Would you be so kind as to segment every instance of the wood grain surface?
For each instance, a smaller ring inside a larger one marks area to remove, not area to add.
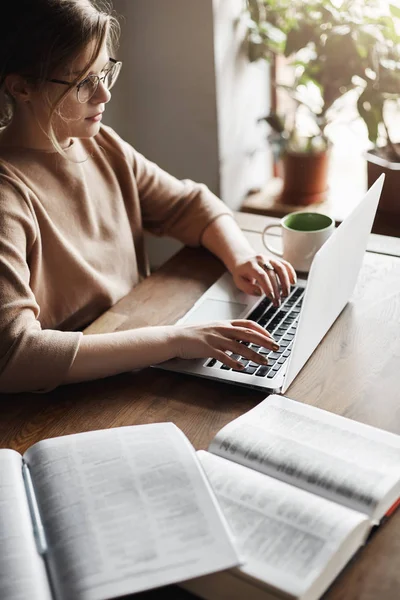
[[[0,395],[0,447],[9,447],[23,453],[31,444],[44,438],[97,429],[170,420],[183,430],[196,449],[205,448],[219,429],[263,399],[265,394],[244,388],[150,368],[139,371],[96,381],[62,387],[45,394]],[[400,434],[400,258],[367,252],[357,287],[352,299],[287,392],[294,399]],[[222,265],[205,250],[185,248],[90,326],[86,333],[116,331],[140,326],[175,323],[223,271]],[[325,595],[323,600],[397,600],[400,596],[400,510],[375,533],[372,539],[345,570]],[[141,594],[136,598],[190,598],[189,594],[174,587]],[[252,242],[261,238],[254,229],[248,235]]]

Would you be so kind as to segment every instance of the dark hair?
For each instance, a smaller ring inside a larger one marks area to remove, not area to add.
[[[51,118],[55,114],[65,97],[88,70],[98,56],[106,39],[110,54],[115,52],[119,34],[119,24],[112,12],[111,6],[107,1],[85,0],[9,0],[1,12],[3,26],[0,37],[0,88],[4,88],[5,78],[11,73],[31,78],[40,86],[53,76],[56,69],[65,67],[86,50],[90,42],[95,42],[92,53],[86,65],[66,89],[56,104],[51,107]],[[0,126],[7,125],[12,119],[16,100],[4,89],[5,104],[0,114]],[[49,136],[56,150],[62,152],[51,125]]]

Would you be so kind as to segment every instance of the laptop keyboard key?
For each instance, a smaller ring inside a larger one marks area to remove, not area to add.
[[[252,366],[248,365],[242,372],[246,374],[254,374],[257,369],[259,366],[260,365]]]
[[[270,369],[270,367],[268,366],[261,366],[257,371],[255,374],[256,376],[263,377],[267,374]]]
[[[241,357],[239,361],[243,366],[247,366],[249,362],[249,360],[247,358],[243,357]]]
[[[271,303],[271,301],[267,298],[265,298],[252,312],[247,318],[247,319],[252,320],[258,322],[261,317],[267,308]]]

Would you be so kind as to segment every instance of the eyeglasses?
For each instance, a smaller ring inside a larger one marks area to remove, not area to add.
[[[110,67],[104,71],[102,75],[98,75],[92,74],[76,85],[77,93],[77,98],[80,103],[86,103],[96,94],[100,81],[101,81],[108,91],[114,86],[120,72],[122,66],[122,62],[109,57],[109,62],[112,63]],[[71,82],[55,79],[50,79],[47,81],[70,86]]]

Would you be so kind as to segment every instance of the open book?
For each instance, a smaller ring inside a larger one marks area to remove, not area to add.
[[[132,593],[231,567],[239,564],[225,521],[193,448],[182,432],[172,422],[102,430],[45,440],[33,445],[23,456],[12,450],[0,449],[0,600],[48,600],[52,599],[99,600]]]
[[[186,582],[183,587],[202,597],[211,600],[265,600],[275,598],[314,600],[320,596],[365,541],[371,528],[397,505],[400,494],[400,437],[280,396],[270,396],[252,410],[230,423],[218,433],[209,448],[209,452],[199,451],[199,457],[234,535],[243,562],[239,568]]]

